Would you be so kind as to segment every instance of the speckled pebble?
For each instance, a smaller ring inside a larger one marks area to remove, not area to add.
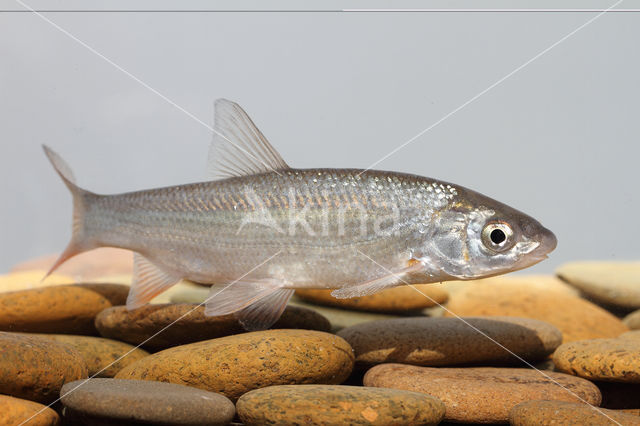
[[[60,420],[59,416],[54,410],[36,402],[4,395],[0,395],[0,423],[4,426],[17,426],[21,425],[30,426],[56,426],[60,424]]]
[[[623,322],[631,329],[640,329],[640,309],[629,314],[625,317],[624,316]]]
[[[455,314],[461,316],[511,316],[538,319],[556,326],[562,333],[564,342],[586,339],[616,337],[629,329],[621,320],[605,310],[588,301],[572,295],[565,290],[558,290],[558,285],[521,286],[517,281],[494,280],[496,281],[481,280],[473,283],[452,294],[446,307],[452,312],[445,312],[444,316],[451,316]]]
[[[216,317],[209,317],[204,314],[205,307],[192,304],[163,304],[161,305],[146,305],[138,309],[130,311],[123,306],[117,306],[105,310],[98,315],[95,322],[97,329],[103,337],[125,341],[136,345],[144,343],[144,347],[153,351],[165,349],[171,347],[246,332],[233,314]],[[320,331],[330,331],[330,325],[327,319],[314,311],[304,308],[288,306],[273,328],[287,328],[308,329]]]
[[[112,305],[108,299],[91,288],[75,285],[64,285],[5,293],[0,293],[0,330],[7,331],[43,333],[82,334],[97,335],[94,324],[94,320],[97,314]]]
[[[378,312],[399,312],[414,311],[438,305],[447,301],[448,293],[437,284],[417,284],[410,286],[405,285],[384,290],[372,295],[346,299],[338,299],[331,295],[332,290],[318,289],[296,289],[296,295],[304,300],[315,303],[349,309]]]
[[[116,378],[129,379],[159,380],[186,385],[221,393],[234,400],[250,390],[273,385],[288,384],[341,384],[349,375],[355,363],[352,348],[341,338],[331,334],[308,330],[267,330],[224,337],[171,348],[154,354],[126,367],[117,374]]]
[[[628,413],[600,408],[585,404],[560,401],[553,401],[538,400],[529,401],[516,405],[510,412],[510,425],[515,426],[609,426],[617,423],[626,426],[640,425],[640,417]]]
[[[614,339],[596,339],[572,342],[561,345],[553,355],[553,361],[557,370],[589,379],[633,383],[640,383],[640,339],[624,338]]]
[[[608,262],[586,261],[568,263],[559,267],[556,271],[557,275],[565,281],[580,290],[593,300],[616,307],[628,309],[640,309],[640,262]]]
[[[444,404],[436,398],[421,393],[390,389],[332,385],[285,385],[273,386],[251,391],[243,395],[237,402],[238,415],[245,426],[260,426],[270,424],[303,425],[307,424],[320,425],[337,425],[341,424],[356,425],[437,425],[443,417],[445,410]]]
[[[133,422],[137,424],[190,425],[225,425],[231,422],[235,413],[235,407],[229,399],[219,394],[176,384],[139,380],[95,379],[73,382],[64,386],[61,392],[61,398],[65,408],[65,419],[69,418],[73,424],[101,424],[118,425]]]
[[[434,368],[395,364],[383,364],[371,368],[364,377],[364,385],[409,390],[427,393],[440,399],[446,406],[445,419],[457,422],[480,423],[503,423],[508,421],[510,410],[516,405],[524,401],[542,399],[578,402],[582,400],[595,405],[600,404],[601,396],[597,387],[589,381],[561,373],[545,372],[549,379],[536,370],[520,368],[491,368],[485,367],[463,368]]]
[[[366,323],[342,329],[338,334],[353,346],[358,364],[369,365],[387,362],[395,362],[426,366],[441,366],[471,363],[513,363],[518,360],[509,352],[495,343],[497,342],[525,360],[532,361],[543,359],[553,352],[561,343],[562,336],[559,330],[551,325],[537,320],[508,317],[431,318],[425,317],[414,317],[385,320]]]
[[[70,346],[35,337],[12,333],[0,332],[0,393],[31,400],[46,403],[54,401],[58,396],[60,388],[67,382],[87,377],[88,373],[84,359]]]
[[[33,336],[51,340],[59,343],[71,345],[83,358],[88,368],[88,372],[89,376],[102,377],[112,377],[124,367],[149,355],[149,353],[143,350],[126,343],[109,339],[89,336],[46,334],[33,334]]]

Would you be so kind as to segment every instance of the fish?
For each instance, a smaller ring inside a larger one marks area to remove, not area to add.
[[[363,297],[398,285],[479,279],[522,269],[544,260],[557,244],[556,236],[532,217],[477,192],[455,184],[413,174],[375,170],[326,168],[298,169],[289,166],[239,105],[223,98],[215,102],[214,135],[209,152],[207,181],[112,195],[100,195],[78,187],[70,168],[58,154],[43,144],[46,155],[73,196],[72,239],[50,270],[49,274],[68,259],[83,252],[105,246],[122,248],[134,251],[134,269],[126,308],[135,310],[183,279],[211,285],[211,294],[206,302],[205,313],[210,316],[234,314],[247,330],[267,329],[279,318],[296,288],[328,288],[336,298]]]

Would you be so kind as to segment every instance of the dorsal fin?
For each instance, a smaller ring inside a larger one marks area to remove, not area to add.
[[[215,103],[214,137],[209,151],[208,162],[208,179],[218,179],[236,176],[242,176],[282,170],[290,168],[280,155],[271,145],[242,108],[234,102],[224,99],[218,99]]]

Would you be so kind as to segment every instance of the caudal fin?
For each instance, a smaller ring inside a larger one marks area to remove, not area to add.
[[[84,217],[88,200],[93,194],[77,186],[71,169],[61,157],[47,146],[43,145],[44,151],[54,168],[70,191],[73,199],[73,216],[72,235],[71,240],[64,252],[60,256],[45,276],[47,277],[63,263],[70,258],[80,253],[94,248],[87,239],[84,223]]]

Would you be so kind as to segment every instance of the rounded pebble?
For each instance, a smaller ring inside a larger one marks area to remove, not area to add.
[[[589,379],[633,383],[640,383],[640,339],[626,338],[618,338],[614,339],[597,339],[571,342],[561,345],[553,355],[553,361],[557,370]]]
[[[58,396],[60,390],[64,383],[88,377],[88,372],[84,359],[70,346],[35,337],[11,333],[0,332],[0,393],[45,403],[53,402]]]
[[[149,355],[149,353],[143,350],[126,343],[109,339],[89,336],[48,334],[33,334],[33,336],[72,346],[84,359],[88,369],[88,376],[105,377],[107,378],[112,377],[124,367]]]
[[[64,386],[61,392],[62,403],[65,407],[65,419],[68,415],[77,423],[88,424],[97,423],[102,420],[99,424],[120,424],[134,422],[148,424],[179,425],[226,425],[233,419],[235,412],[234,404],[227,398],[219,394],[181,385],[168,383],[139,380],[104,379],[71,382]]]
[[[625,317],[624,316],[623,322],[631,329],[640,329],[640,309],[629,314]]]
[[[205,307],[192,304],[163,304],[161,305],[147,305],[132,311],[127,310],[125,306],[116,306],[103,311],[96,317],[95,326],[103,337],[125,341],[136,345],[141,344],[146,348],[153,351],[165,349],[171,347],[246,332],[233,314],[223,316],[211,317],[205,315]],[[287,306],[281,317],[272,328],[289,328],[308,329],[320,331],[329,331],[331,326],[328,320],[321,315],[312,310],[299,307]]]
[[[609,426],[616,423],[627,426],[640,425],[640,417],[628,413],[595,407],[582,403],[576,403],[560,401],[553,401],[538,400],[534,401],[528,401],[517,405],[510,411],[510,424],[513,426],[578,426],[582,425],[597,426]]]
[[[305,424],[322,425],[336,425],[340,424],[359,425],[437,425],[445,414],[444,404],[436,398],[416,392],[388,389],[332,385],[283,385],[267,387],[249,392],[241,396],[236,405],[239,417],[246,426],[259,426],[269,424],[301,425]]]
[[[353,347],[357,362],[366,365],[393,362],[426,366],[441,366],[472,363],[518,362],[517,358],[500,346],[496,342],[527,361],[543,360],[561,344],[562,336],[559,330],[553,326],[539,320],[509,317],[498,317],[438,318],[416,317],[385,320],[361,324],[343,329],[337,333]]]
[[[349,376],[354,364],[353,351],[346,341],[334,335],[322,332],[306,330],[267,330],[224,337],[172,348],[153,354],[126,367],[117,374],[117,378],[130,379],[159,380],[186,385],[221,393],[234,400],[250,390],[273,385],[288,384],[340,384]]]
[[[331,296],[332,289],[296,289],[296,295],[302,299],[315,303],[349,309],[378,312],[399,312],[414,311],[438,305],[447,301],[448,297],[447,291],[441,288],[436,284],[418,284],[410,286],[404,285],[384,290],[372,295],[345,299],[339,299]]]
[[[23,424],[29,426],[55,426],[60,424],[60,420],[59,416],[54,410],[36,402],[4,395],[0,395],[0,424],[7,426],[17,426]]]
[[[558,276],[571,285],[577,288],[594,300],[609,305],[626,309],[640,309],[640,262],[602,262],[587,261],[568,263],[559,267],[556,271]]]
[[[64,285],[5,293],[0,293],[0,330],[7,331],[45,333],[82,334],[97,335],[94,323],[95,316],[105,309],[112,306],[108,299],[92,289],[74,285]]]
[[[9,292],[46,287],[57,285],[73,284],[74,282],[72,277],[55,273],[50,275],[45,279],[43,281],[46,271],[23,271],[4,275],[0,275],[0,293]]]
[[[496,281],[481,280],[477,283],[473,283],[452,294],[446,307],[451,312],[445,312],[443,316],[511,316],[538,319],[556,326],[563,333],[563,342],[596,338],[616,337],[629,329],[620,320],[610,313],[588,301],[556,289],[557,286],[548,286],[547,292],[544,285],[520,286],[517,281],[496,280]]]
[[[510,410],[516,405],[524,401],[542,399],[578,402],[582,400],[595,405],[600,404],[601,396],[597,387],[589,381],[561,373],[545,372],[546,377],[536,370],[519,368],[492,368],[488,367],[468,368],[441,368],[421,367],[397,364],[382,364],[372,368],[364,375],[364,385],[409,390],[427,393],[440,399],[446,406],[445,419],[457,422],[480,423],[503,423],[508,421]]]

